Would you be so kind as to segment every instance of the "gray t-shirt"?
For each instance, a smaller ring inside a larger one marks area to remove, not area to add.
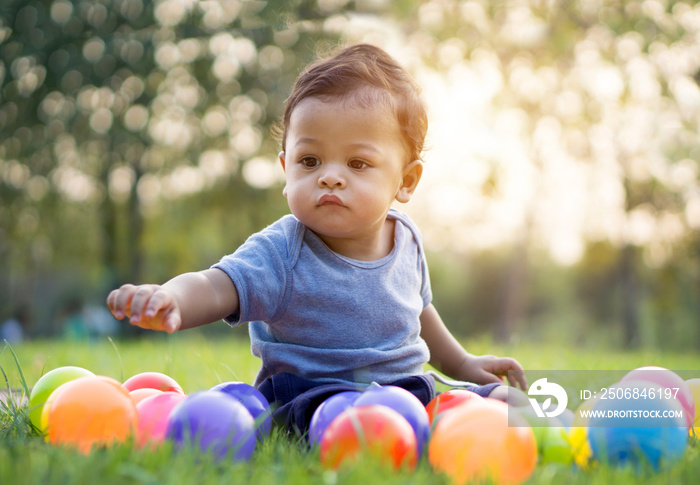
[[[291,215],[287,215],[250,238],[232,254],[224,257],[214,266],[228,274],[237,288],[241,310],[225,319],[232,326],[248,321],[252,352],[263,361],[255,385],[277,373],[288,372],[321,382],[386,383],[423,372],[423,364],[429,360],[429,350],[420,335],[419,315],[432,299],[427,266],[418,229],[405,214],[391,208],[388,217],[395,220],[394,247],[389,255],[377,261],[361,261],[348,258],[331,251],[318,236]]]

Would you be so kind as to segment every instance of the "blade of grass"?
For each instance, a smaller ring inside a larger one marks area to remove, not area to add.
[[[16,397],[10,384],[9,379],[2,365],[0,365],[0,370],[5,380],[7,391],[7,398],[1,402],[3,409],[8,417],[12,418],[8,426],[4,426],[2,430],[2,434],[5,438],[10,437],[12,432],[19,437],[24,437],[35,428],[28,418],[27,410],[22,408],[21,403],[15,401]],[[18,358],[11,345],[5,340],[5,346],[3,349],[7,348],[13,356],[24,392],[28,399],[30,394],[26,379],[21,365]]]
[[[14,409],[14,405],[11,393],[11,390],[7,376],[1,364],[0,366],[0,370],[5,378],[7,391],[7,398],[0,400],[0,406],[1,410],[10,415],[13,411],[8,404],[8,401],[13,404]]]
[[[230,366],[225,363],[221,363],[220,365],[229,371],[232,375],[234,380],[239,381],[241,381],[240,380],[236,373]]]
[[[18,358],[11,345],[6,341],[5,342],[6,346],[10,351],[16,364],[22,385],[26,396],[29,397],[30,393],[23,371]]]
[[[119,351],[115,343],[112,338],[108,335],[108,339],[115,351],[117,355],[119,361],[120,367],[120,382],[124,382],[124,373],[122,359]]]
[[[5,371],[3,367],[0,364],[0,373],[1,371],[5,381],[5,386],[7,390],[7,398],[2,401],[3,407],[10,413],[15,417],[17,413],[16,405],[12,394],[12,389],[10,385],[9,380]]]

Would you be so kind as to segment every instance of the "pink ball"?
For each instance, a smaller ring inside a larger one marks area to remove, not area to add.
[[[136,435],[136,443],[138,447],[143,447],[149,444],[154,446],[165,441],[165,435],[170,413],[175,406],[186,398],[184,394],[173,392],[162,392],[162,393],[150,396],[142,400],[135,406],[138,413],[138,427]]]
[[[683,409],[686,425],[691,428],[695,415],[695,404],[693,394],[687,383],[676,373],[666,368],[655,366],[646,366],[632,370],[620,379],[620,383],[628,381],[643,381],[658,385],[658,388],[669,389],[669,395],[674,396],[680,403]]]

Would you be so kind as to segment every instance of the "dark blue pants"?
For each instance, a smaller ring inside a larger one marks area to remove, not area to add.
[[[258,388],[272,406],[273,412],[272,416],[275,423],[301,435],[307,432],[314,412],[321,403],[333,395],[346,391],[361,391],[366,389],[366,385],[342,384],[326,384],[302,378],[292,373],[280,373],[270,377],[261,383]],[[430,376],[421,374],[395,381],[389,384],[407,389],[426,406],[436,395],[434,379]],[[493,389],[501,384],[489,384],[491,385],[470,387],[467,389],[486,398]]]
[[[281,373],[272,376],[261,383],[258,388],[272,406],[273,412],[272,417],[277,425],[286,427],[290,431],[303,435],[308,429],[314,412],[321,403],[333,395],[346,391],[361,391],[366,389],[366,385],[358,385],[337,383],[329,384],[306,379],[290,373]],[[432,377],[423,375],[415,375],[389,384],[404,388],[413,394],[426,406],[435,396],[435,384]]]

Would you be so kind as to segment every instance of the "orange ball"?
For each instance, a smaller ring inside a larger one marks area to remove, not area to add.
[[[42,413],[42,424],[47,426],[46,440],[54,444],[64,444],[75,447],[80,451],[87,454],[93,446],[125,441],[131,437],[138,424],[138,416],[135,405],[129,394],[117,380],[103,376],[89,376],[79,378],[59,386],[50,396]]]
[[[322,436],[320,444],[320,453],[321,463],[326,467],[336,469],[346,463],[356,462],[365,455],[382,463],[389,463],[396,469],[406,466],[414,468],[417,461],[417,441],[415,433],[408,421],[396,411],[383,405],[367,405],[369,406],[351,407],[340,413],[330,424]]]
[[[476,480],[490,480],[496,483],[513,484],[520,483],[528,479],[534,470],[537,460],[537,446],[532,430],[521,416],[516,416],[512,410],[509,421],[509,409],[507,404],[493,399],[485,399],[480,402],[454,408],[442,414],[436,425],[428,449],[429,461],[435,470],[449,476],[455,484],[459,485]]]
[[[426,405],[426,410],[428,413],[431,425],[433,424],[436,417],[450,409],[462,404],[470,402],[478,402],[484,399],[482,396],[473,392],[463,389],[452,389],[438,395]]]

